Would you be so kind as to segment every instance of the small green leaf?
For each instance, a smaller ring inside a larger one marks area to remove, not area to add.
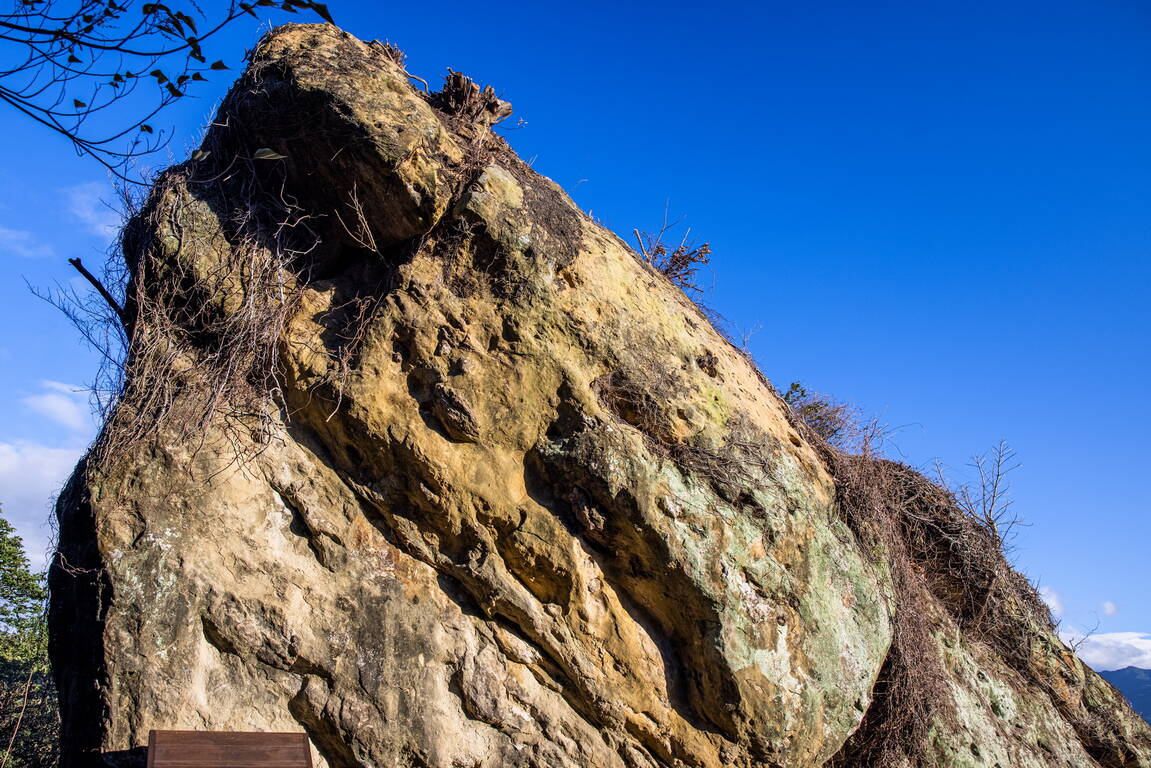
[[[141,124],[140,128],[141,132],[151,134],[153,133],[153,129],[150,125],[146,124]]]
[[[278,160],[285,159],[288,157],[269,148],[259,148],[253,154],[253,159],[264,160]]]
[[[179,90],[174,84],[168,83],[166,87],[170,94],[174,98],[179,98],[185,94]]]
[[[82,60],[73,54],[69,54],[67,61],[69,63],[80,63]]]
[[[257,18],[259,16],[253,11],[253,6],[247,3],[240,2],[239,6],[243,11]]]
[[[205,79],[200,72],[196,72],[191,75],[191,80],[195,81],[206,82],[206,77]]]
[[[177,85],[182,85],[192,78],[188,74],[183,74],[178,77],[176,81]]]
[[[217,60],[210,65],[210,70],[227,70],[228,66],[221,60]]]
[[[156,78],[158,84],[162,84],[168,81],[168,77],[160,70],[159,69],[151,71],[150,75]]]
[[[73,99],[73,104],[75,108],[83,108],[88,105],[84,102],[77,99]]]

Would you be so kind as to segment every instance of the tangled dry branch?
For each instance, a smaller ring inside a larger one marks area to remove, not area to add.
[[[125,308],[127,343],[122,364],[123,384],[96,448],[102,458],[123,454],[129,445],[169,430],[193,442],[216,416],[247,434],[257,434],[274,411],[280,389],[277,344],[297,304],[300,263],[320,241],[308,214],[280,190],[270,191],[257,182],[258,174],[236,174],[229,179],[232,209],[217,219],[203,202],[189,195],[188,175],[179,168],[163,176],[124,233],[124,253],[128,269]]]
[[[699,293],[703,291],[695,282],[695,276],[701,265],[709,263],[712,251],[708,242],[697,246],[689,243],[690,228],[686,230],[682,240],[673,248],[662,241],[672,225],[667,224],[666,220],[660,232],[653,234],[633,230],[642,259],[683,290]]]

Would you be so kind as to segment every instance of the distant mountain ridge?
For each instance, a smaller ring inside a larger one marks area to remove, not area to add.
[[[1130,666],[1119,670],[1100,672],[1101,676],[1117,688],[1128,699],[1133,709],[1151,723],[1151,670]]]

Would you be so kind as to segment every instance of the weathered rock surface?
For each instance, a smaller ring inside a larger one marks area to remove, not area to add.
[[[62,697],[66,762],[131,757],[153,728],[307,731],[320,761],[332,766],[817,766],[850,759],[842,750],[884,688],[883,671],[902,604],[885,550],[848,525],[840,492],[825,460],[752,364],[721,338],[686,296],[515,157],[487,127],[507,106],[465,83],[428,98],[412,87],[393,49],[363,43],[329,26],[286,26],[269,34],[224,105],[203,147],[209,157],[169,169],[126,236],[134,351],[124,403],[59,500],[60,554],[52,569],[52,649]],[[929,603],[933,641],[945,663],[950,716],[937,718],[923,764],[966,766],[1151,766],[1148,728],[1040,622],[1028,662],[1052,683],[1038,686],[939,605]],[[287,159],[250,160],[263,147]]]

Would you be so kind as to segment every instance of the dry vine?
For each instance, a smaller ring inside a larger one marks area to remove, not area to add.
[[[691,231],[688,227],[679,243],[673,248],[663,241],[669,230],[675,226],[674,222],[669,224],[665,213],[664,223],[658,233],[644,233],[637,229],[633,230],[643,261],[650,265],[683,290],[699,293],[703,290],[694,281],[700,265],[709,263],[712,251],[709,242],[696,246],[689,242]]]
[[[298,264],[320,242],[308,215],[281,189],[269,192],[258,183],[256,173],[236,173],[229,179],[231,210],[217,219],[205,203],[192,197],[186,172],[178,168],[160,178],[147,201],[127,225],[123,240],[127,278],[124,308],[126,343],[121,363],[120,385],[96,448],[97,462],[125,454],[131,446],[163,433],[198,446],[217,417],[222,418],[226,433],[237,438],[261,433],[273,416],[280,389],[277,344],[297,304]]]

